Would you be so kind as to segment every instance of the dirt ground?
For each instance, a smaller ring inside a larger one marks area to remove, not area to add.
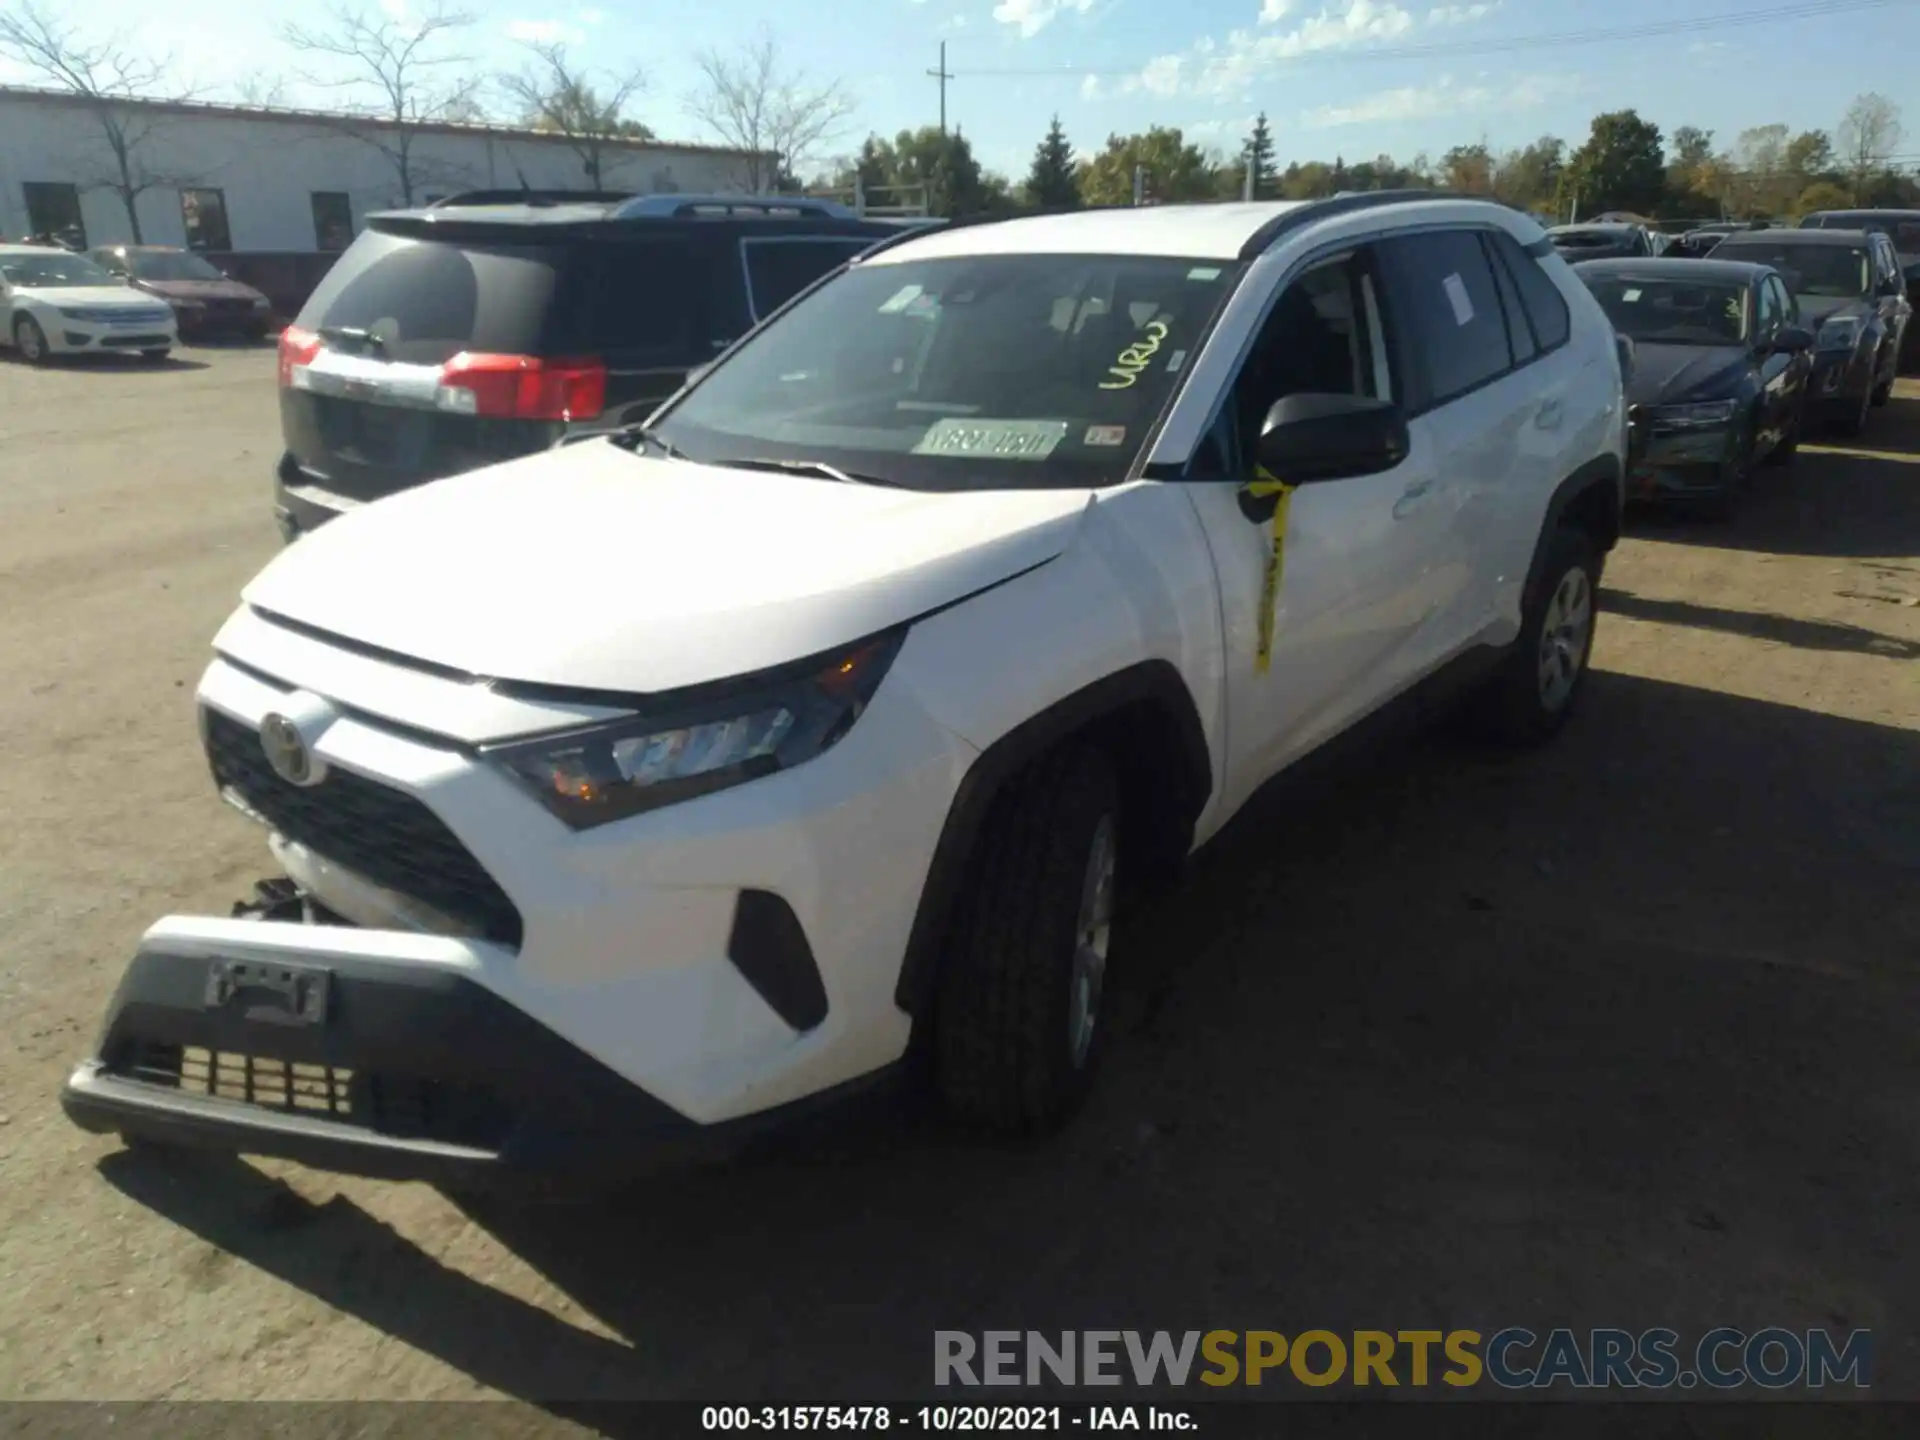
[[[276,1165],[153,1164],[69,1127],[54,1101],[143,926],[169,910],[228,906],[264,870],[261,837],[214,798],[194,736],[190,697],[210,639],[247,577],[277,549],[265,494],[278,438],[270,352],[193,350],[169,367],[36,371],[0,360],[0,1017],[0,1395],[19,1398],[860,1397],[905,1396],[929,1384],[934,1328],[1386,1328],[1826,1326],[1875,1330],[1879,1391],[1920,1398],[1920,411],[1911,381],[1857,444],[1810,446],[1791,470],[1770,470],[1731,526],[1641,518],[1609,568],[1592,685],[1574,727],[1548,751],[1513,762],[1424,737],[1243,818],[1126,937],[1111,1065],[1089,1113],[1049,1148],[1025,1151],[963,1143],[911,1122],[846,1137],[821,1155],[786,1155],[663,1180],[623,1202],[569,1214],[459,1205],[424,1187],[345,1182]]]

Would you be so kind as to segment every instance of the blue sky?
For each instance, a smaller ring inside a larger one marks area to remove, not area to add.
[[[768,27],[788,64],[820,80],[839,79],[859,105],[832,152],[851,152],[868,129],[887,133],[936,120],[938,44],[947,41],[949,122],[963,127],[986,164],[1018,176],[1056,110],[1077,147],[1095,149],[1108,133],[1177,124],[1203,145],[1233,150],[1257,110],[1269,113],[1280,160],[1440,153],[1455,143],[1520,144],[1546,132],[1577,140],[1596,111],[1632,106],[1667,130],[1690,122],[1730,140],[1741,128],[1778,121],[1796,128],[1833,128],[1853,95],[1871,88],[1908,107],[1905,152],[1920,156],[1920,96],[1912,82],[1920,49],[1920,0],[1792,18],[1724,22],[1687,33],[1490,52],[1504,40],[1781,11],[1795,0],[1090,0],[844,0],[808,11],[767,0],[709,0],[703,5],[537,0],[469,0],[476,22],[457,47],[488,73],[517,63],[516,37],[561,39],[607,65],[641,65],[651,82],[632,110],[668,138],[704,139],[684,103],[698,79],[690,57],[704,47],[728,48]],[[73,22],[170,49],[184,74],[212,94],[229,93],[249,76],[286,76],[289,103],[325,102],[325,93],[304,87],[276,33],[287,18],[313,19],[312,0],[169,0],[52,0]],[[412,0],[369,0],[401,13]],[[1803,11],[1847,0],[1799,0]],[[26,78],[0,64],[0,79]]]

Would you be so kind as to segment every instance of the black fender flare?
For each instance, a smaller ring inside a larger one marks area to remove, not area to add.
[[[1062,698],[1018,724],[980,753],[958,785],[931,861],[905,950],[894,997],[899,1008],[917,1020],[929,1013],[944,937],[963,887],[975,847],[995,801],[1008,782],[1036,758],[1064,740],[1144,703],[1154,708],[1170,725],[1173,745],[1154,777],[1164,786],[1187,835],[1212,793],[1212,755],[1194,698],[1177,668],[1167,660],[1150,660],[1122,669]]]
[[[1608,536],[1601,537],[1600,549],[1603,555],[1614,548],[1620,534],[1620,519],[1625,503],[1625,479],[1618,456],[1606,454],[1589,460],[1560,482],[1550,498],[1530,562],[1522,599],[1523,607],[1531,603],[1541,582],[1551,538],[1569,512],[1596,490],[1605,491],[1612,518]]]

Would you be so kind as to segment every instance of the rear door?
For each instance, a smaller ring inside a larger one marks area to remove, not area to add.
[[[538,391],[520,384],[507,367],[550,358],[550,313],[568,258],[565,245],[528,227],[532,234],[488,233],[469,240],[427,240],[370,229],[354,241],[316,288],[282,343],[280,406],[293,483],[315,486],[350,502],[370,500],[426,481],[534,452],[551,445],[563,426],[539,415],[551,406],[519,405],[514,397]],[[487,392],[485,405],[472,405],[443,385],[449,363],[462,355],[496,357],[501,382]]]

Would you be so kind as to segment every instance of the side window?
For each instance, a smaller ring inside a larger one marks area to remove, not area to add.
[[[1784,320],[1784,307],[1780,304],[1778,284],[1769,278],[1760,288],[1754,340],[1763,344],[1771,340]]]
[[[593,354],[621,353],[645,362],[683,365],[691,354],[707,358],[696,330],[706,289],[704,271],[687,245],[676,240],[647,240],[581,248],[569,265],[566,285],[567,303],[554,322],[557,333],[549,341],[559,350]]]
[[[1515,283],[1541,352],[1551,351],[1566,343],[1570,334],[1570,313],[1563,295],[1537,262],[1508,234],[1497,230],[1486,237],[1495,255]]]
[[[833,239],[766,239],[743,239],[741,246],[747,276],[751,309],[756,319],[765,318],[822,275],[869,247],[873,241]]]
[[[1506,373],[1514,363],[1491,267],[1476,231],[1456,229],[1388,238],[1379,248],[1393,285],[1394,311],[1405,328],[1404,342],[1416,370],[1410,382],[1409,409],[1416,413],[1455,398]]]
[[[1797,303],[1786,289],[1782,281],[1776,276],[1769,276],[1766,284],[1784,321],[1789,324],[1797,324],[1800,318]]]
[[[1332,393],[1393,399],[1392,379],[1385,346],[1385,331],[1369,261],[1362,255],[1351,255],[1316,265],[1289,283],[1265,318],[1214,426],[1202,440],[1191,467],[1196,475],[1239,475],[1254,450],[1267,412],[1276,401],[1298,393]]]
[[[1506,266],[1497,259],[1492,259],[1492,267],[1515,364],[1524,365],[1534,359],[1538,349],[1526,316],[1516,284]],[[1493,236],[1482,236],[1483,243],[1491,244]]]

